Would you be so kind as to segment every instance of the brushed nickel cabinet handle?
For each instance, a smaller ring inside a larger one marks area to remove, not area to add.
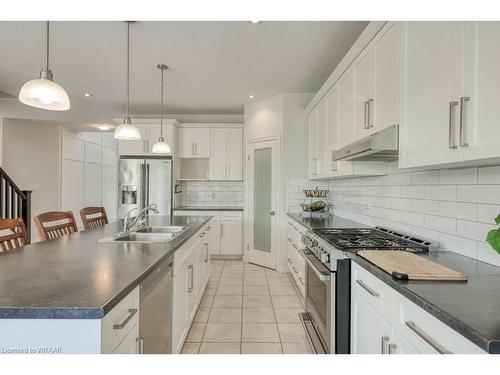
[[[144,338],[142,337],[138,337],[136,340],[136,341],[138,345],[138,354],[144,354]]]
[[[206,253],[204,262],[207,263],[209,258],[209,244],[207,243],[204,244],[206,248]]]
[[[396,354],[397,346],[396,344],[392,343],[388,345],[388,354]]]
[[[367,117],[368,129],[372,128],[374,127],[373,120],[372,109],[374,101],[374,99],[369,99],[367,103],[368,103],[368,112]]]
[[[138,311],[138,309],[133,308],[135,309],[130,309],[128,310],[129,314],[127,316],[121,323],[113,325],[113,329],[118,330],[123,329],[127,324],[135,315]]]
[[[190,271],[190,286],[187,291],[190,293],[194,290],[194,267],[193,265],[189,265],[188,267],[188,271]]]
[[[455,138],[453,128],[453,115],[454,107],[456,107],[459,103],[456,101],[453,101],[449,102],[449,148],[451,149],[455,149],[458,147],[455,143]]]
[[[365,101],[364,104],[364,129],[368,129],[369,128],[368,121],[368,107],[369,105],[368,101]]]
[[[460,107],[460,146],[464,147],[468,147],[469,143],[466,138],[466,121],[464,113],[466,112],[466,103],[470,102],[470,97],[463,97],[461,98]]]
[[[375,297],[379,297],[379,293],[375,291],[367,285],[361,280],[357,279],[356,282],[357,283],[372,296]]]
[[[406,320],[405,325],[419,337],[426,343],[430,346],[437,352],[440,354],[452,354],[452,353],[437,342],[424,331],[419,327],[416,325],[414,321],[407,321]]]
[[[382,336],[381,339],[381,354],[385,354],[387,353],[386,350],[387,345],[390,339],[388,336]]]

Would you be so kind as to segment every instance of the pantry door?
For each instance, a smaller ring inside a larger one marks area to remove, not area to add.
[[[248,155],[247,160],[247,223],[246,227],[247,261],[270,268],[276,269],[277,259],[278,227],[279,183],[279,139],[251,142],[247,144]]]

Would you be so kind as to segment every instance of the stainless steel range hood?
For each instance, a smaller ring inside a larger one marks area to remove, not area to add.
[[[340,149],[333,154],[333,160],[349,160],[372,161],[392,161],[398,159],[398,125],[394,125],[387,128],[346,146]]]

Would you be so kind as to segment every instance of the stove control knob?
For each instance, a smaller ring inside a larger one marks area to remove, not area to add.
[[[329,263],[329,254],[323,251],[321,254],[320,258],[322,263]]]

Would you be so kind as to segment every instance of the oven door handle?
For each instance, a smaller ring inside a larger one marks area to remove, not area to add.
[[[331,281],[331,271],[325,266],[313,255],[307,250],[300,249],[299,254],[303,257],[306,262],[315,273],[318,278],[322,281]]]

